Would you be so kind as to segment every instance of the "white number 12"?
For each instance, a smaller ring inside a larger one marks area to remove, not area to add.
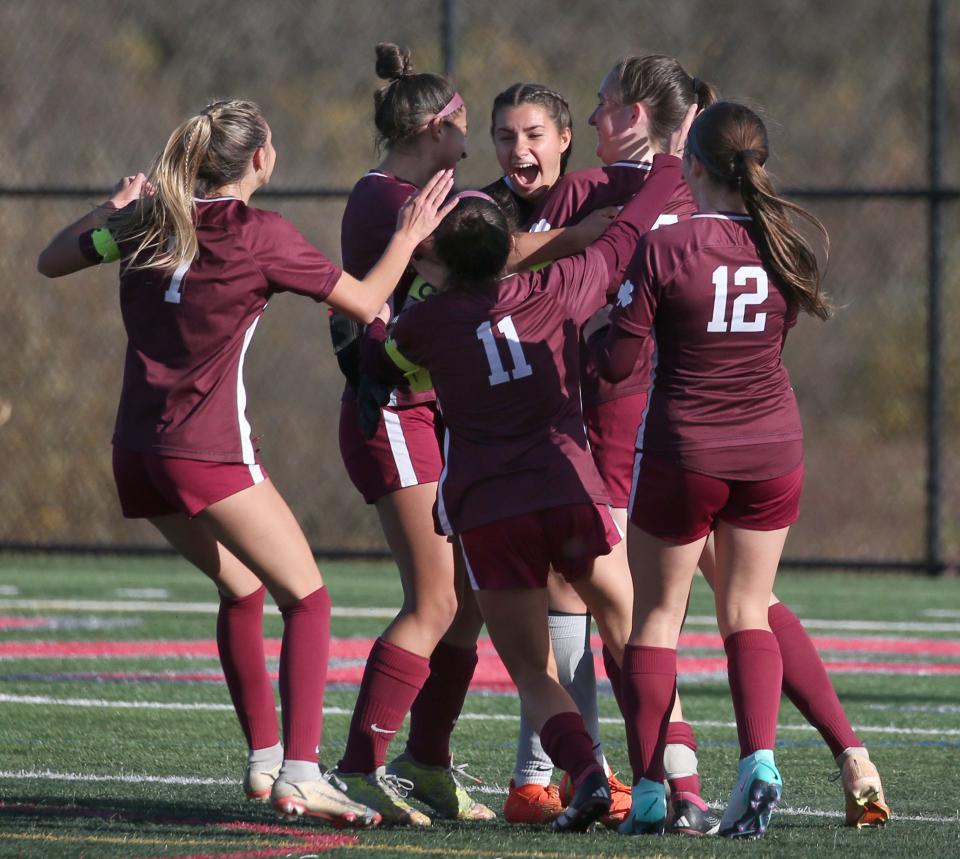
[[[496,327],[506,338],[514,368],[511,372],[504,368],[497,347],[496,339],[490,320],[483,323],[476,329],[476,335],[483,345],[491,372],[488,378],[489,384],[493,386],[532,375],[533,369],[527,362],[523,352],[519,337],[511,317],[508,315],[498,322]]]
[[[714,299],[713,316],[707,325],[707,331],[712,333],[739,332],[761,332],[765,329],[766,312],[758,312],[752,320],[745,320],[745,309],[749,306],[761,304],[768,296],[768,278],[765,270],[758,266],[743,266],[737,269],[734,276],[734,286],[745,286],[750,279],[756,282],[756,292],[740,294],[733,302],[732,317],[729,328],[726,319],[728,284],[728,266],[720,266],[713,272]]]

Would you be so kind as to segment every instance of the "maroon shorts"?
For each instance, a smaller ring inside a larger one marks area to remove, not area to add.
[[[339,439],[341,455],[350,479],[368,504],[374,503],[383,496],[402,488],[438,481],[443,467],[441,448],[442,427],[436,403],[431,402],[399,408],[385,407],[381,410],[381,420],[373,439],[365,439],[361,431],[356,400],[345,398],[341,404]]]
[[[474,590],[533,589],[546,587],[548,573],[552,567],[570,582],[590,573],[595,557],[608,554],[622,537],[606,505],[583,503],[555,507],[502,519],[461,533],[459,537],[471,584]]]
[[[647,392],[643,392],[584,407],[583,411],[589,444],[594,461],[610,497],[612,508],[627,508],[630,494],[637,432],[647,405]]]
[[[141,453],[115,446],[113,452],[113,471],[123,516],[127,518],[149,518],[179,513],[193,517],[212,504],[266,480],[267,474],[260,464],[226,463],[203,461]]]
[[[686,470],[670,459],[638,453],[630,520],[643,531],[657,538],[679,544],[690,543],[707,535],[719,520],[742,529],[767,531],[783,528],[797,521],[804,474],[803,462],[785,475],[770,479],[754,481],[724,479]]]

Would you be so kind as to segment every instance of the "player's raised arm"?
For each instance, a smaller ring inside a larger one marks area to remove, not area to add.
[[[115,214],[143,196],[151,196],[155,189],[142,172],[135,175],[123,177],[116,185],[110,198],[60,231],[40,254],[37,263],[39,273],[51,278],[60,277],[102,262],[110,262],[118,258],[115,241],[107,230],[100,231]],[[99,259],[92,254],[85,254],[81,248],[80,237],[91,232],[94,248],[98,251]]]

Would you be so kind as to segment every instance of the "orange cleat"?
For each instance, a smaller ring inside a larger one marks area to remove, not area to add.
[[[503,816],[508,823],[541,825],[551,823],[563,810],[558,789],[555,785],[526,784],[519,787],[511,779],[508,795],[504,805]]]

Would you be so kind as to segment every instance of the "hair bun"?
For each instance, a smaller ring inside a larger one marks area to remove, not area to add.
[[[376,73],[379,78],[390,81],[394,81],[414,73],[414,69],[411,59],[410,50],[399,46],[393,43],[377,43],[376,48]]]

